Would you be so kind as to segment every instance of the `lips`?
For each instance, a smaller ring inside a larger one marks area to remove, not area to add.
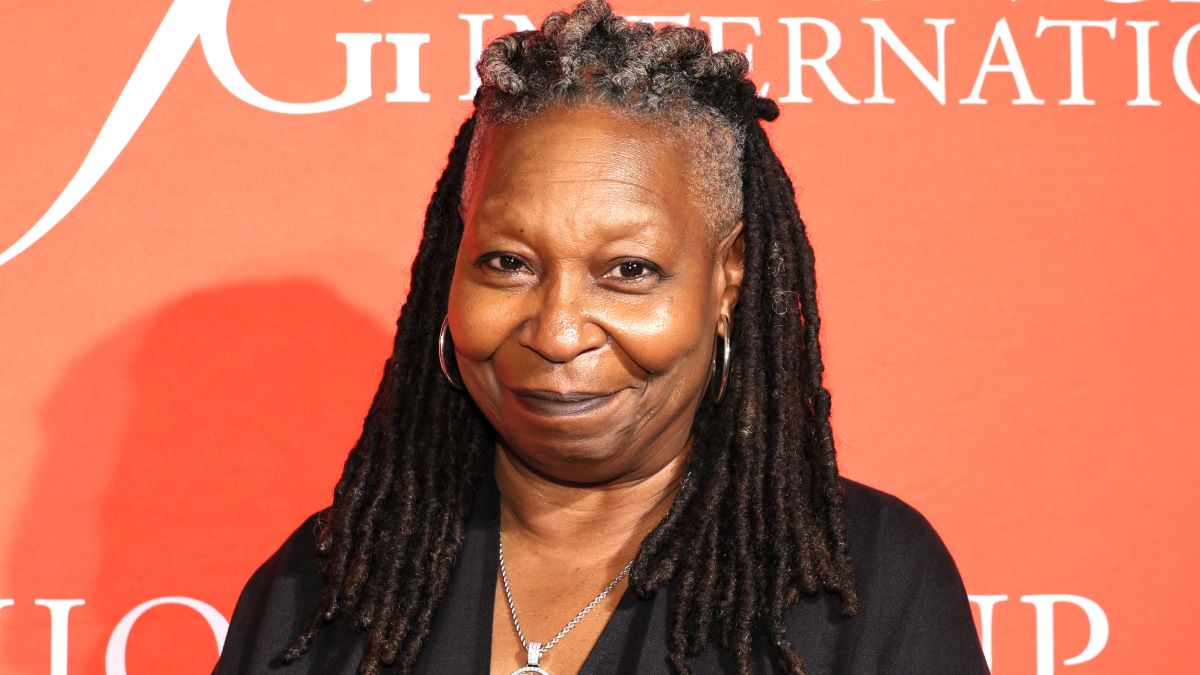
[[[612,400],[616,392],[608,392],[558,391],[538,389],[514,389],[513,392],[520,405],[532,413],[544,416],[561,417],[584,415],[602,407]]]

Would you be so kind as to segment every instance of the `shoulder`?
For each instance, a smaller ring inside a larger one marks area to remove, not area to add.
[[[244,605],[243,600],[250,602],[269,598],[271,594],[279,595],[286,593],[289,597],[302,598],[305,591],[322,584],[317,570],[316,537],[326,512],[322,510],[309,515],[289,534],[272,555],[259,566],[249,579],[239,599],[239,606]]]
[[[326,508],[310,514],[290,533],[271,557],[261,567],[273,570],[284,576],[308,576],[315,572],[316,554],[316,539],[327,513]]]
[[[966,603],[966,598],[958,568],[948,548],[931,522],[911,504],[892,494],[857,481],[842,477],[843,507],[849,547],[857,584],[866,600],[885,605],[899,601],[905,590],[943,593],[943,600]]]
[[[914,507],[899,497],[879,489],[842,476],[840,482],[843,492],[843,507],[848,537],[853,555],[874,566],[881,565],[893,566],[917,562],[937,563],[943,566],[954,563],[944,542],[930,521]]]
[[[888,492],[842,477],[841,482],[847,536],[859,599],[861,625],[870,629],[882,672],[929,672],[988,673],[967,595],[957,564],[933,524],[911,504]]]
[[[306,620],[315,612],[324,585],[317,571],[316,536],[324,510],[309,515],[252,574],[240,592],[214,674],[253,672],[269,672],[272,660],[300,630]]]

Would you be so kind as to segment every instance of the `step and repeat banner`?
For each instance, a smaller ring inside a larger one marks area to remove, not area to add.
[[[563,2],[327,0],[302,6],[279,0],[133,0],[105,3],[8,1],[0,33],[0,673],[208,674],[242,583],[307,515],[327,504],[386,360],[425,206],[476,87],[472,62],[492,37],[534,25]],[[973,602],[977,626],[996,675],[1194,673],[1200,505],[1194,486],[1198,467],[1200,221],[1195,204],[1200,168],[1200,3],[1195,0],[614,1],[619,14],[708,28],[717,47],[746,51],[757,83],[783,110],[768,130],[792,176],[816,251],[828,379],[843,474],[906,499],[930,519],[956,558]]]

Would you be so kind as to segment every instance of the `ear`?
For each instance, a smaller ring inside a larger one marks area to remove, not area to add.
[[[729,233],[716,246],[716,256],[718,281],[719,313],[732,319],[734,309],[740,297],[740,287],[744,273],[744,222],[740,218]]]

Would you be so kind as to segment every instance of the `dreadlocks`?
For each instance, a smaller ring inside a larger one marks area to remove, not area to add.
[[[493,41],[477,65],[483,83],[475,98],[475,113],[462,124],[426,212],[422,239],[412,269],[411,289],[398,319],[394,346],[358,440],[349,455],[317,537],[318,567],[326,586],[318,608],[279,657],[293,662],[309,649],[322,626],[340,615],[369,636],[359,673],[373,675],[392,663],[402,674],[412,671],[465,539],[466,519],[498,438],[468,395],[445,384],[435,348],[463,228],[459,206],[483,126],[526,119],[555,102],[571,105],[598,101],[613,109],[669,125],[704,129],[694,185],[719,224],[743,219],[745,272],[732,323],[736,355],[722,402],[702,401],[693,422],[689,472],[667,516],[644,540],[628,577],[635,592],[644,597],[675,583],[668,637],[671,666],[680,674],[691,673],[689,662],[713,641],[732,654],[739,675],[752,673],[752,634],[763,631],[777,671],[805,674],[804,661],[788,641],[784,612],[802,597],[824,590],[836,594],[844,616],[858,612],[830,421],[830,395],[823,385],[813,251],[797,211],[793,187],[759,120],[774,120],[780,111],[773,101],[756,96],[744,54],[728,50],[712,54],[708,35],[700,29],[626,22],[602,0],[585,0],[570,13],[550,13],[539,30],[518,32]],[[733,211],[722,200],[735,195]]]

